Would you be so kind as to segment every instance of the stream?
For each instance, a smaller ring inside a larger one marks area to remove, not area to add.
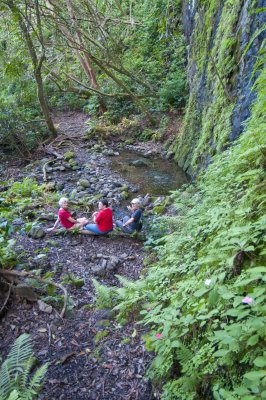
[[[138,188],[140,193],[144,194],[148,193],[151,195],[167,195],[171,191],[176,190],[189,181],[189,179],[185,172],[175,163],[161,158],[148,158],[135,152],[127,151],[122,151],[119,155],[112,159],[111,167],[116,171],[125,179]]]

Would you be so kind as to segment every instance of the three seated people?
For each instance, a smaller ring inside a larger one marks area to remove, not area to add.
[[[84,217],[80,218],[74,218],[68,209],[69,207],[69,203],[67,198],[61,198],[59,201],[60,208],[58,212],[58,217],[53,227],[46,230],[49,232],[55,231],[60,224],[68,230],[78,229],[85,234],[90,234],[102,236],[107,234],[113,230],[114,226],[120,227],[123,232],[130,234],[137,230],[138,230],[142,211],[140,207],[140,200],[136,198],[132,200],[131,205],[127,207],[130,212],[130,216],[125,216],[122,221],[117,220],[115,226],[113,223],[113,215],[112,210],[109,208],[107,199],[101,199],[98,203],[99,211],[92,214],[93,223],[89,223],[88,219]]]

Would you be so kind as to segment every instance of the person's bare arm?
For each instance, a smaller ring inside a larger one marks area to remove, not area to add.
[[[100,212],[94,212],[92,215],[93,222],[96,223],[96,219],[99,213]]]
[[[73,223],[77,223],[77,220],[72,217],[68,217],[70,218],[67,218],[67,220]]]
[[[52,228],[48,228],[47,231],[50,232],[51,232],[57,229],[57,228],[60,223],[60,221],[58,217],[53,227]]]
[[[124,227],[130,224],[134,221],[134,218],[133,217],[131,218],[124,224],[123,225]]]

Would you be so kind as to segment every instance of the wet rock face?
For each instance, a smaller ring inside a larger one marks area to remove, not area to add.
[[[254,74],[254,67],[262,44],[266,37],[266,30],[261,29],[265,23],[266,17],[266,12],[256,12],[257,9],[262,9],[266,7],[266,0],[245,0],[241,2],[236,0],[237,18],[230,26],[231,34],[227,39],[235,41],[233,46],[228,45],[228,55],[225,51],[225,57],[229,56],[232,65],[229,69],[229,73],[225,72],[227,68],[226,62],[219,64],[219,58],[225,43],[220,35],[221,27],[226,31],[225,23],[223,19],[224,11],[228,9],[229,1],[216,2],[210,18],[210,6],[205,6],[200,0],[183,0],[183,16],[184,32],[188,48],[188,64],[187,68],[188,74],[188,81],[190,88],[190,101],[194,105],[189,109],[191,122],[194,114],[194,122],[184,127],[184,138],[177,151],[175,157],[181,167],[191,174],[196,173],[191,168],[192,160],[196,152],[196,162],[199,168],[206,168],[211,161],[212,156],[216,153],[224,150],[241,135],[244,129],[244,122],[249,118],[252,104],[256,98],[256,91],[252,89],[259,72]],[[204,122],[204,116],[215,103],[220,101],[214,88],[218,81],[214,63],[222,78],[223,83],[228,91],[228,95],[224,95],[224,108],[220,108],[216,115],[210,114],[210,119],[217,117],[231,105],[231,112],[226,122],[228,126],[225,132],[220,132],[220,137],[227,136],[219,143],[218,133],[204,133]],[[202,148],[195,151],[201,140],[201,135],[207,138],[204,153]],[[213,76],[213,83],[208,78],[211,69]],[[208,50],[204,56],[203,43],[207,46]],[[217,36],[220,45],[212,54],[212,51],[217,45]],[[198,38],[200,34],[205,35],[202,39]],[[196,56],[200,53],[202,58]],[[261,32],[256,37],[256,32]]]
[[[230,141],[233,141],[238,138],[243,131],[244,128],[243,123],[250,115],[250,107],[256,96],[256,92],[252,90],[257,74],[252,76],[257,55],[258,55],[262,41],[266,38],[266,31],[264,31],[254,39],[249,49],[241,60],[239,66],[239,71],[236,77],[236,81],[234,90],[237,96],[237,100],[232,117],[232,130],[229,137]],[[266,19],[266,13],[250,13],[250,8],[251,0],[245,0],[238,23],[237,30],[241,30],[240,47],[241,54],[244,52],[253,36],[263,25]],[[266,0],[257,0],[257,8],[261,8],[266,7]]]

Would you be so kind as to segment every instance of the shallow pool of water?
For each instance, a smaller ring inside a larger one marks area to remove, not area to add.
[[[112,159],[112,168],[123,176],[127,180],[131,183],[139,187],[140,193],[144,194],[148,193],[151,195],[165,195],[174,190],[180,188],[183,184],[188,182],[188,177],[183,170],[172,161],[164,160],[160,158],[147,158],[136,153],[127,151],[123,151],[117,156]]]

